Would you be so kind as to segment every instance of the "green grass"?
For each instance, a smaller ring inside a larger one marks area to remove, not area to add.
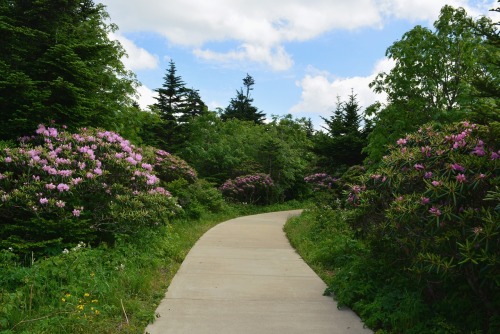
[[[20,259],[8,250],[0,250],[0,334],[19,333],[33,334],[44,333],[143,333],[147,324],[155,319],[155,310],[159,304],[169,284],[191,247],[206,231],[220,222],[239,216],[268,212],[300,208],[302,204],[298,202],[291,203],[262,207],[243,205],[237,206],[233,205],[220,214],[203,214],[200,219],[181,219],[174,221],[171,225],[144,232],[133,237],[122,237],[113,247],[104,245],[96,248],[83,247],[72,249],[67,253],[45,258]]]

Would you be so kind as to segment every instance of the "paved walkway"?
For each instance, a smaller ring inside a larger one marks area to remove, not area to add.
[[[301,211],[295,210],[242,217],[227,221],[216,226],[203,235],[191,250],[172,281],[165,298],[157,309],[159,316],[154,323],[146,328],[146,333],[155,334],[290,334],[294,333],[307,334],[365,334],[373,332],[364,328],[358,317],[349,310],[338,310],[333,298],[323,296],[326,285],[305,263],[290,245],[282,229],[287,218]]]

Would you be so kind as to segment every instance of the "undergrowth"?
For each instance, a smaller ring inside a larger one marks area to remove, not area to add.
[[[142,333],[147,324],[155,319],[155,309],[159,304],[171,280],[190,249],[203,233],[218,223],[234,217],[272,211],[295,209],[302,205],[297,202],[264,207],[245,205],[233,205],[226,207],[223,212],[216,214],[202,213],[197,219],[186,217],[178,218],[168,225],[154,230],[146,230],[134,237],[126,236],[120,237],[113,246],[104,245],[94,247],[81,243],[57,255],[43,258],[17,256],[8,249],[0,251],[0,334],[27,333],[33,334],[44,333],[59,334],[74,333]]]
[[[355,238],[354,233],[348,225],[349,211],[319,204],[312,206],[301,214],[290,219],[285,226],[285,231],[291,243],[303,258],[327,284],[326,294],[333,294],[340,307],[348,306],[360,316],[365,325],[379,334],[396,333],[482,333],[463,329],[460,323],[475,322],[474,315],[465,311],[472,305],[451,304],[447,305],[441,304],[429,305],[424,298],[426,286],[412,279],[404,272],[391,268],[391,259],[378,257],[369,251],[362,241]],[[449,319],[461,319],[457,323]],[[458,295],[456,301],[460,300]]]

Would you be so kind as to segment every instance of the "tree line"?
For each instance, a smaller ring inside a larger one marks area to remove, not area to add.
[[[352,165],[376,166],[396,139],[430,121],[445,123],[466,119],[491,126],[498,133],[500,117],[498,112],[499,86],[498,52],[499,44],[498,25],[485,17],[474,19],[468,16],[463,8],[443,7],[433,29],[415,26],[387,49],[386,56],[395,61],[395,67],[387,73],[379,73],[370,86],[374,91],[387,94],[389,100],[384,104],[378,102],[362,110],[354,91],[343,101],[338,97],[330,117],[324,117],[324,126],[315,132],[309,119],[294,119],[290,116],[266,118],[266,114],[257,108],[251,94],[256,84],[254,78],[248,74],[243,78],[243,83],[225,109],[210,111],[196,88],[189,88],[178,72],[174,60],[170,61],[164,77],[162,87],[156,88],[156,102],[142,111],[133,98],[138,83],[133,73],[126,70],[120,60],[125,53],[120,43],[109,39],[108,34],[118,28],[106,22],[108,16],[105,7],[90,0],[61,0],[51,1],[8,0],[0,3],[0,140],[13,140],[31,133],[39,124],[52,122],[74,129],[87,126],[100,127],[118,132],[135,143],[153,146],[178,154],[199,169],[199,173],[222,184],[224,178],[251,171],[273,173],[276,177],[296,184],[284,192],[294,190],[306,174],[320,171],[339,176]],[[280,156],[282,166],[295,163],[301,171],[278,170]]]

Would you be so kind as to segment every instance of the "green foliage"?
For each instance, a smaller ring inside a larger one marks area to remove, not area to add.
[[[170,60],[168,69],[164,77],[164,81],[161,88],[154,89],[159,94],[154,98],[158,101],[150,107],[153,112],[159,115],[161,121],[154,125],[153,129],[155,140],[155,144],[162,149],[168,149],[176,151],[182,146],[186,136],[186,124],[194,118],[207,112],[207,108],[205,104],[202,100],[197,90],[187,88],[181,76],[177,75],[177,70],[174,61]]]
[[[122,126],[115,122],[125,117],[132,107],[131,96],[134,92],[135,80],[133,74],[126,71],[120,59],[125,54],[123,49],[117,42],[109,40],[108,35],[117,28],[104,22],[109,18],[102,4],[95,5],[91,0],[76,1],[56,0],[44,0],[42,1],[9,1],[0,7],[0,34],[2,38],[0,45],[0,108],[2,112],[0,116],[0,139],[15,139],[36,129],[38,124],[55,121],[59,124],[65,124],[73,130],[83,126],[91,126],[113,129]]]
[[[369,137],[369,145],[365,150],[371,162],[378,163],[387,151],[387,146],[398,138],[416,130],[422,125],[430,121],[449,122],[474,117],[473,110],[482,110],[474,107],[478,102],[475,82],[490,83],[495,82],[498,72],[498,64],[486,61],[487,54],[484,35],[495,35],[497,30],[491,21],[485,18],[475,21],[469,17],[463,8],[456,9],[449,6],[443,6],[439,19],[434,24],[435,30],[417,26],[403,35],[402,39],[394,43],[386,52],[387,56],[395,61],[395,67],[388,73],[380,73],[370,85],[377,92],[387,93],[389,104],[377,112],[374,120],[375,126]],[[481,100],[491,108],[491,103],[496,97]],[[489,123],[490,119],[483,124]]]
[[[214,182],[217,185],[221,185],[225,180],[243,175],[258,173],[270,174],[276,186],[275,200],[280,201],[284,199],[298,198],[306,189],[303,179],[312,159],[312,155],[309,151],[311,145],[307,120],[293,120],[290,115],[281,118],[275,117],[271,123],[260,125],[235,119],[223,121],[214,113],[211,113],[198,117],[189,123],[189,138],[186,142],[186,147],[178,154],[197,170],[200,176]]]
[[[483,141],[489,136],[486,128],[464,122],[444,127],[428,125],[417,132],[399,140],[377,170],[364,178],[364,184],[352,185],[348,198],[354,209],[351,223],[358,233],[368,242],[373,253],[380,257],[393,260],[393,265],[409,271],[410,276],[423,282],[427,288],[425,294],[430,303],[445,310],[455,304],[467,305],[460,311],[473,314],[476,320],[462,323],[459,313],[450,318],[462,328],[476,329],[487,328],[494,331],[500,297],[499,285],[500,263],[498,257],[500,236],[498,190],[499,179],[498,168],[499,150],[495,141]]]
[[[211,183],[204,180],[199,180],[193,183],[189,183],[186,179],[178,179],[168,183],[167,187],[176,198],[179,204],[182,208],[180,214],[188,217],[189,218],[197,219],[201,217],[203,213],[218,213],[223,212],[228,209],[227,204],[222,196],[221,192]]]
[[[320,132],[314,136],[314,145],[313,150],[318,156],[318,160],[317,164],[319,168],[339,176],[351,166],[362,163],[365,157],[362,151],[367,141],[367,135],[370,129],[366,126],[362,126],[362,120],[359,113],[360,109],[354,93],[351,93],[347,101],[342,101],[338,100],[336,109],[330,119],[323,118],[326,124],[326,133]]]
[[[52,256],[39,258],[30,256],[24,258],[7,249],[0,250],[0,333],[52,333],[56,334],[77,333],[142,333],[148,322],[154,321],[155,310],[163,297],[168,285],[190,249],[202,234],[219,222],[244,214],[254,214],[269,210],[284,210],[297,208],[297,203],[264,208],[248,205],[237,207],[224,207],[224,211],[216,215],[210,215],[204,210],[201,219],[194,220],[177,217],[171,224],[153,229],[144,229],[131,236],[121,235],[114,245],[103,245],[92,247],[85,243],[74,244],[66,250]],[[213,187],[201,184],[200,201],[206,192],[211,197]],[[174,182],[186,182],[181,179]],[[196,184],[187,185],[193,188]]]
[[[142,151],[115,133],[107,131],[91,129],[83,129],[78,133],[70,133],[41,125],[37,131],[37,135],[25,139],[18,148],[6,148],[0,152],[0,217],[0,248],[14,248],[15,252],[26,253],[33,251],[58,252],[68,245],[81,241],[97,243],[114,241],[117,235],[135,233],[141,229],[164,224],[178,210],[175,201],[165,189],[158,186],[160,179],[154,174],[152,164],[142,160]]]
[[[246,90],[244,93],[243,88],[237,90],[237,94],[236,98],[232,98],[229,105],[224,111],[221,116],[222,120],[237,119],[244,121],[251,121],[257,124],[263,124],[265,118],[265,114],[252,105],[253,100],[250,96],[250,91],[253,90],[253,86],[255,83],[253,77],[247,74],[243,81]]]

